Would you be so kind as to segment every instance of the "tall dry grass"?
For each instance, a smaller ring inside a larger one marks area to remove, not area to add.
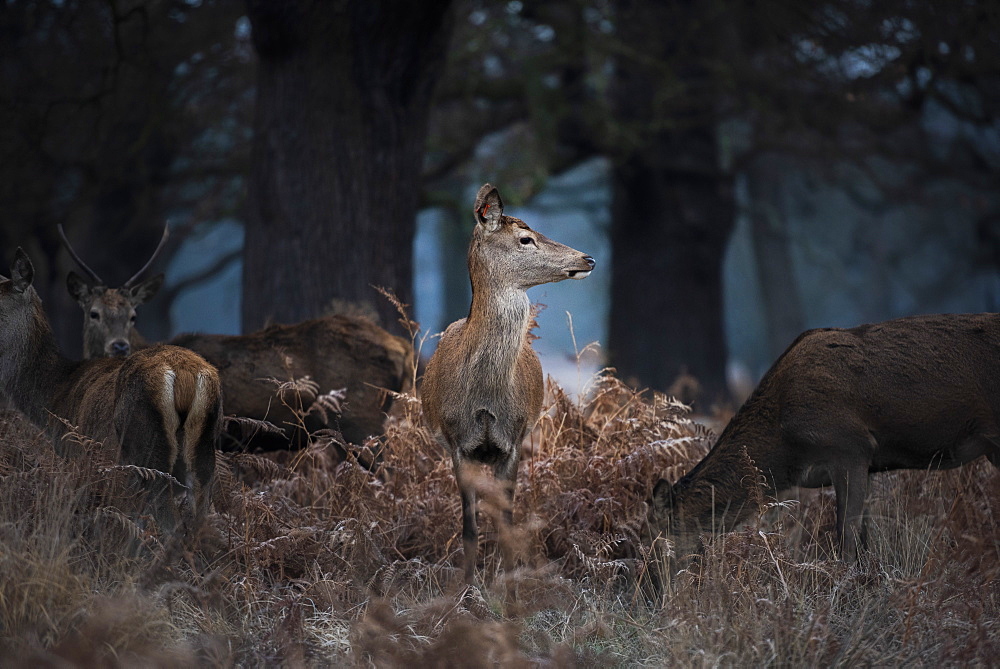
[[[877,476],[872,496],[870,551],[854,566],[830,558],[834,516],[831,491],[806,491],[793,501],[772,504],[753,527],[709,541],[701,562],[677,574],[664,574],[642,540],[645,500],[658,477],[677,478],[706,453],[713,435],[690,419],[684,406],[662,395],[639,395],[604,372],[576,400],[550,381],[545,412],[525,448],[515,504],[516,531],[501,539],[489,518],[502,504],[484,479],[484,532],[479,558],[480,587],[462,587],[459,499],[450,461],[419,422],[419,400],[404,394],[383,438],[358,447],[344,444],[333,430],[318,433],[303,451],[273,455],[221,454],[213,511],[198,535],[181,542],[161,535],[139,515],[127,471],[101,459],[100,449],[78,437],[80,456],[67,460],[54,455],[47,439],[15,413],[0,414],[0,656],[3,665],[46,666],[329,666],[683,666],[988,665],[1000,658],[998,608],[1000,477],[986,462],[949,472],[905,472]],[[500,540],[514,545],[524,566],[509,574],[501,571]],[[382,448],[373,472],[358,463]]]

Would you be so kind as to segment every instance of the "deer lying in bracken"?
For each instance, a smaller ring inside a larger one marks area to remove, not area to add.
[[[679,547],[693,547],[700,531],[731,529],[747,518],[762,495],[774,496],[792,486],[815,487],[833,485],[836,493],[838,547],[843,558],[853,561],[864,542],[863,517],[870,473],[898,469],[933,469],[958,467],[983,455],[1000,467],[1000,315],[993,314],[915,316],[847,329],[822,329],[805,332],[778,359],[722,433],[709,455],[672,486],[662,478],[654,488],[650,514],[650,526],[679,542]]]
[[[473,296],[468,317],[451,324],[444,333],[424,373],[421,392],[425,421],[437,440],[452,457],[462,502],[465,579],[473,581],[478,545],[477,511],[475,482],[465,463],[491,464],[496,478],[505,484],[509,504],[503,514],[503,523],[509,527],[522,440],[538,419],[543,398],[542,368],[528,337],[532,309],[525,290],[533,286],[568,279],[583,279],[591,273],[595,263],[592,257],[555,242],[530,229],[522,220],[503,215],[503,205],[497,190],[488,184],[479,189],[474,208],[476,224],[467,256]],[[505,567],[513,566],[509,547],[504,548]]]
[[[219,369],[228,414],[268,421],[280,427],[297,442],[303,440],[295,410],[281,401],[272,379],[283,381],[309,376],[324,392],[347,388],[339,426],[343,436],[352,443],[363,444],[368,436],[382,434],[385,417],[393,402],[392,394],[407,389],[413,360],[412,346],[407,340],[390,334],[364,317],[333,315],[289,325],[275,325],[248,335],[181,334],[168,343],[195,351]],[[153,258],[119,289],[109,288],[73,250],[60,225],[59,231],[69,254],[90,278],[89,282],[71,272],[67,280],[68,290],[84,311],[84,357],[123,356],[149,345],[135,328],[136,307],[151,298],[162,283],[163,274],[135,283],[151,264],[167,236],[166,230]],[[272,432],[244,433],[241,423],[233,422],[228,430],[240,441],[261,448],[288,446],[288,437],[275,438]],[[314,413],[304,419],[306,432],[327,426]]]
[[[14,406],[51,433],[58,451],[67,455],[62,437],[67,429],[61,418],[118,453],[120,462],[170,473],[187,487],[190,513],[196,521],[207,511],[215,468],[215,448],[220,432],[222,414],[220,382],[215,369],[195,353],[178,347],[161,345],[143,350],[132,357],[71,362],[60,354],[37,292],[32,286],[34,271],[28,256],[18,248],[9,279],[0,276],[0,391]],[[176,520],[168,482],[159,478],[151,484],[156,518],[162,527],[174,527]]]

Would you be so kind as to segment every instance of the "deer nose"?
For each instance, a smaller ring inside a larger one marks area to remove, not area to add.
[[[585,262],[589,265],[592,270],[596,264],[595,260],[592,256],[586,255],[583,258],[584,262]]]
[[[116,340],[111,343],[110,348],[111,355],[114,357],[124,357],[128,355],[130,351],[130,346],[128,342],[123,340]]]

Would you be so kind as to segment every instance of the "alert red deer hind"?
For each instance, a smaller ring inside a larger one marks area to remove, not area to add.
[[[465,581],[473,581],[478,548],[477,495],[474,477],[465,464],[476,463],[492,466],[495,477],[504,484],[509,504],[504,510],[502,522],[508,527],[512,524],[512,504],[522,441],[539,417],[543,398],[542,368],[528,337],[532,309],[526,290],[532,286],[569,279],[583,279],[592,272],[595,262],[590,256],[553,241],[530,229],[522,220],[503,215],[503,204],[497,189],[486,183],[479,191],[474,204],[475,226],[467,257],[472,289],[472,301],[468,317],[452,323],[442,336],[422,378],[421,397],[425,421],[441,446],[451,455],[461,496],[463,527]],[[504,546],[504,564],[508,569],[514,562],[508,546]]]
[[[393,403],[392,393],[407,390],[414,355],[409,341],[391,334],[365,318],[337,314],[286,325],[275,325],[247,335],[179,334],[168,343],[197,352],[219,370],[227,413],[268,421],[281,428],[296,441],[302,437],[297,427],[299,420],[293,408],[285,405],[277,395],[277,388],[269,379],[284,381],[310,376],[324,392],[346,388],[346,399],[338,427],[349,442],[362,444],[368,436],[382,434],[385,417]],[[59,225],[64,246],[90,280],[70,272],[67,278],[67,289],[84,311],[83,332],[85,358],[124,356],[149,345],[136,328],[136,308],[155,294],[164,280],[162,273],[142,281],[137,280],[151,265],[167,237],[166,227],[155,253],[137,273],[119,288],[111,288],[78,256]],[[238,422],[230,424],[235,436],[256,446],[277,447],[289,443],[286,437],[276,439],[269,433],[244,435]],[[307,415],[304,422],[308,432],[325,426],[315,415]]]
[[[870,473],[901,469],[940,469],[957,467],[983,456],[1000,467],[1000,314],[920,315],[846,329],[820,329],[803,332],[774,364],[724,430],[708,455],[673,485],[662,479],[654,487],[650,512],[650,528],[678,541],[681,547],[693,547],[700,532],[731,529],[746,519],[754,509],[753,498],[775,495],[794,486],[817,487],[833,485],[836,497],[838,549],[847,560],[854,559],[865,540],[863,519]]]
[[[62,418],[119,455],[120,462],[170,473],[187,488],[188,511],[197,520],[207,511],[215,469],[215,447],[219,437],[222,414],[220,382],[216,370],[201,357],[185,349],[164,345],[148,348],[126,359],[112,358],[71,362],[60,354],[39,297],[32,284],[34,271],[28,256],[19,247],[10,270],[11,278],[0,277],[0,391],[12,405],[52,435],[57,450],[69,455],[62,438],[67,430]],[[168,481],[158,478],[150,483],[155,512],[161,527],[170,528],[177,524]]]

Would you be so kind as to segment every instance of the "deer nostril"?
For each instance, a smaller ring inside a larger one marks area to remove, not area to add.
[[[587,255],[583,257],[583,260],[592,268],[595,266],[596,262],[594,258],[591,256]]]
[[[118,357],[121,356],[128,356],[130,349],[128,341],[118,340],[111,343],[110,347],[112,356]]]

